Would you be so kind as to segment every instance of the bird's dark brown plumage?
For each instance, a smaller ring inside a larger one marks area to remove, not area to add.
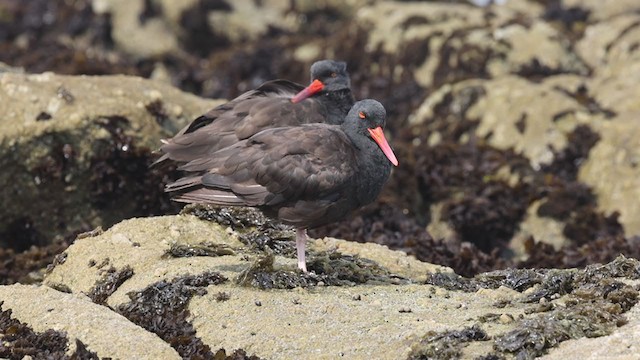
[[[285,80],[276,80],[267,82],[259,87],[213,109],[196,119],[172,138],[165,141],[160,150],[165,154],[156,162],[161,162],[168,159],[181,162],[186,162],[203,157],[252,136],[265,129],[286,126],[295,126],[307,123],[319,123],[340,124],[353,104],[354,100],[350,88],[350,82],[345,63],[331,60],[323,60],[313,64],[311,68],[311,79],[322,83],[322,89],[312,95],[309,99],[295,103],[291,101],[292,97],[303,90],[304,86]]]
[[[372,201],[376,198],[389,176],[392,164],[398,164],[382,133],[385,123],[386,112],[380,103],[374,100],[364,100],[354,104],[342,125],[314,124],[268,129],[209,155],[190,160],[178,168],[187,172],[187,176],[167,186],[166,191],[177,193],[173,200],[184,202],[207,203],[229,206],[248,206],[257,207],[270,216],[300,229],[312,228],[339,220],[354,210]],[[304,241],[302,247],[302,262],[304,267]],[[374,132],[383,139],[375,139]]]

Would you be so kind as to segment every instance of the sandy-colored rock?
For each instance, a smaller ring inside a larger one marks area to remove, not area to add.
[[[620,222],[624,225],[627,235],[640,235],[640,208],[637,204],[640,197],[640,146],[640,113],[629,113],[616,117],[613,121],[603,124],[599,132],[601,139],[590,152],[589,157],[580,169],[579,179],[592,187],[598,196],[598,206],[607,213],[620,212]]]
[[[61,284],[65,285],[75,293],[90,293],[96,282],[102,279],[105,269],[112,267],[119,271],[128,266],[133,270],[133,276],[124,283],[108,300],[108,304],[114,307],[129,301],[127,293],[131,291],[140,291],[152,283],[191,273],[200,273],[208,270],[217,271],[228,277],[236,275],[242,268],[242,263],[249,264],[242,260],[244,245],[222,227],[217,224],[200,220],[192,216],[167,216],[148,219],[134,219],[126,220],[116,225],[103,234],[78,240],[66,251],[67,257],[64,264],[59,265],[45,278],[45,284],[55,286]],[[192,245],[206,242],[223,244],[237,254],[217,257],[195,257],[173,258],[165,256],[173,244]],[[105,264],[100,267],[95,264]]]
[[[640,59],[640,49],[636,46],[640,40],[640,28],[637,24],[638,19],[637,15],[629,14],[615,17],[608,21],[594,24],[586,28],[583,38],[576,45],[576,50],[580,57],[592,67],[597,75],[608,67],[614,67],[623,65]]]
[[[96,283],[105,276],[104,269],[112,267],[119,271],[128,265],[134,272],[106,301],[113,308],[129,301],[128,292],[141,290],[154,283],[182,275],[216,271],[230,279],[228,283],[208,287],[208,295],[193,298],[189,306],[190,319],[202,340],[214,348],[244,348],[248,353],[275,359],[301,358],[332,358],[340,355],[355,359],[377,358],[390,359],[406,356],[414,343],[427,332],[472,325],[477,317],[492,311],[492,304],[499,299],[514,299],[519,293],[503,288],[495,290],[484,289],[482,296],[476,298],[473,293],[452,292],[423,285],[361,285],[350,287],[319,286],[306,289],[268,291],[236,285],[234,281],[257,254],[238,241],[233,233],[214,223],[197,219],[190,215],[125,220],[100,235],[79,239],[67,249],[64,263],[57,265],[44,281],[46,285],[68,288],[74,294],[88,294]],[[448,268],[419,262],[398,251],[391,251],[381,245],[352,243],[336,239],[310,240],[309,248],[312,254],[329,249],[373,260],[388,268],[392,274],[420,283],[428,272],[451,272]],[[234,255],[173,258],[165,254],[172,244],[195,245],[204,242],[222,245],[233,251]],[[277,255],[276,267],[295,269],[295,259]],[[501,332],[508,329],[508,325],[495,322],[486,326],[488,331]],[[517,317],[523,311],[519,307],[501,311]],[[216,300],[220,292],[230,295],[227,301]],[[439,312],[446,312],[448,316],[433,316]],[[487,351],[488,345],[474,351]]]
[[[461,28],[476,26],[483,24],[482,10],[473,6],[460,4],[428,3],[411,2],[407,3],[398,3],[381,1],[371,6],[360,9],[357,14],[357,21],[371,30],[367,47],[370,52],[380,46],[385,52],[392,53],[398,52],[402,45],[417,39],[426,39],[435,34],[444,37]],[[406,22],[412,19],[421,18],[425,21],[415,21],[415,26]]]
[[[512,149],[526,156],[535,168],[544,163],[550,163],[553,159],[553,150],[560,151],[567,145],[567,136],[577,125],[587,123],[593,127],[606,121],[603,114],[590,114],[587,108],[567,94],[574,92],[585,80],[578,76],[567,75],[553,77],[542,83],[536,84],[515,76],[506,76],[490,80],[467,80],[451,86],[443,87],[426,99],[422,106],[416,111],[410,120],[416,125],[433,116],[433,106],[446,96],[457,97],[472,88],[482,88],[481,95],[465,115],[470,119],[476,119],[480,122],[475,134],[480,137],[488,137],[488,143],[499,149]]]
[[[640,9],[640,4],[635,0],[620,0],[612,1],[590,0],[565,0],[562,4],[564,8],[568,9],[571,8],[579,8],[589,10],[589,21],[600,21],[607,20],[618,15],[621,15],[636,12]]]
[[[169,282],[182,275],[197,275],[212,271],[224,275],[229,281],[206,287],[206,293],[200,292],[188,301],[189,322],[197,332],[197,337],[214,349],[243,349],[248,353],[271,359],[290,359],[294,358],[325,359],[340,357],[355,359],[392,359],[405,358],[419,347],[420,341],[429,334],[479,325],[491,338],[461,347],[462,358],[469,359],[492,353],[494,344],[492,340],[523,325],[520,319],[538,319],[541,314],[524,310],[539,307],[521,300],[539,291],[539,285],[521,293],[503,285],[496,288],[482,287],[475,291],[452,291],[447,288],[421,284],[426,272],[438,271],[455,282],[455,275],[445,268],[421,263],[400,253],[375,244],[350,243],[335,239],[311,240],[309,245],[310,261],[326,248],[378,262],[393,274],[406,280],[399,283],[366,282],[342,287],[317,285],[304,288],[264,290],[256,287],[239,285],[236,281],[261,253],[238,241],[234,232],[209,221],[200,220],[191,214],[127,220],[96,236],[79,239],[66,251],[65,261],[55,267],[45,280],[45,284],[57,288],[66,288],[73,293],[60,296],[84,299],[82,293],[91,293],[93,286],[104,278],[108,268],[121,269],[129,266],[134,272],[105,301],[113,309],[130,302],[126,293],[140,291],[154,284],[153,291],[162,292],[165,285],[154,285],[162,281]],[[231,250],[220,256],[174,257],[166,255],[172,244],[194,246],[204,243]],[[289,271],[286,276],[293,278],[303,275],[295,272],[295,259],[291,256],[276,255],[273,269]],[[538,303],[560,308],[586,301],[571,294],[561,298],[543,299]],[[41,329],[50,325],[39,323],[40,319],[24,317],[24,321]],[[28,303],[12,307],[21,312],[30,309]],[[487,274],[486,279],[496,278],[496,274]],[[179,296],[174,291],[162,296]],[[112,339],[118,339],[121,333],[114,333]]]
[[[249,261],[256,256],[228,230],[215,223],[200,220],[191,215],[183,215],[140,219],[132,219],[121,222],[101,235],[79,239],[66,251],[67,256],[64,264],[59,265],[45,278],[45,283],[54,287],[62,284],[73,291],[88,294],[104,274],[104,269],[112,267],[119,271],[128,266],[132,268],[134,275],[129,279],[108,299],[108,303],[114,307],[129,301],[127,293],[131,291],[138,291],[155,282],[174,278],[186,274],[200,273],[209,270],[219,272],[228,278],[236,278],[242,270],[250,265]],[[321,251],[336,250],[346,255],[358,255],[375,261],[388,268],[393,274],[417,281],[423,281],[428,273],[439,272],[452,272],[449,268],[420,262],[400,251],[392,251],[385,247],[375,244],[358,244],[336,239],[328,239],[312,240],[309,245],[310,250]],[[235,254],[216,257],[194,257],[172,258],[165,255],[173,245],[195,245],[208,242],[222,244]],[[295,259],[276,256],[276,263],[295,269]]]
[[[367,51],[372,52],[378,49],[392,55],[401,53],[401,49],[411,44],[415,45],[416,50],[426,48],[430,54],[438,53],[450,36],[455,32],[480,26],[484,23],[482,10],[471,5],[438,3],[434,2],[415,2],[405,3],[379,2],[371,6],[360,9],[357,13],[356,19],[360,27],[368,31]],[[426,57],[423,64],[415,71],[414,76],[417,82],[425,88],[433,85],[436,68],[438,67],[440,60],[437,56]]]
[[[266,1],[267,4],[248,0],[238,0],[229,3],[233,10],[216,10],[209,13],[208,17],[210,25],[214,32],[229,39],[234,42],[253,40],[263,35],[268,31],[270,27],[274,27],[280,30],[291,31],[295,30],[298,25],[298,21],[297,14],[293,13],[286,14],[291,4],[280,1]]]
[[[637,100],[640,96],[640,87],[637,86],[640,80],[640,61],[632,61],[628,62],[618,62],[610,66],[602,67],[598,72],[598,76],[588,82],[590,91],[596,102],[602,107],[613,111],[622,116],[625,113],[636,113],[640,112],[640,104]]]
[[[405,359],[411,350],[411,345],[430,331],[438,332],[472,325],[478,317],[492,311],[493,297],[487,296],[478,297],[473,294],[457,292],[445,292],[440,296],[434,293],[432,287],[420,285],[390,286],[363,286],[340,288],[329,287],[298,291],[258,291],[252,289],[223,286],[217,286],[205,296],[193,300],[190,305],[193,323],[205,343],[218,344],[225,348],[240,347],[252,353],[272,359],[291,359],[298,358],[321,359],[345,358],[354,359]],[[464,359],[487,352],[491,345],[487,343],[466,353]],[[493,323],[486,326],[489,332],[498,333],[509,329],[507,324]],[[230,294],[230,300],[216,303],[214,291],[224,291]],[[507,309],[508,313],[517,317],[521,310]],[[256,300],[262,305],[256,307]]]
[[[462,4],[449,4],[434,2],[417,2],[403,3],[379,2],[358,11],[357,25],[368,32],[367,50],[371,52],[379,49],[393,57],[418,56],[414,53],[429,54],[413,72],[416,81],[422,86],[428,88],[440,86],[442,82],[453,82],[486,73],[491,76],[538,71],[545,69],[560,73],[587,74],[588,69],[582,61],[573,51],[570,43],[562,33],[546,22],[534,19],[534,15],[540,12],[540,6],[531,2],[519,2],[511,6],[494,6],[489,17],[484,9]],[[402,69],[398,65],[393,74],[400,73]],[[447,56],[435,56],[443,53]],[[397,60],[401,64],[407,61]]]
[[[108,225],[130,214],[133,207],[141,205],[131,202],[131,196],[125,195],[121,204],[111,209],[96,205],[96,192],[101,181],[99,171],[110,171],[97,165],[114,152],[121,152],[124,158],[131,152],[129,161],[144,161],[143,157],[159,147],[161,138],[169,137],[191,120],[220,102],[196,97],[164,84],[135,77],[121,76],[66,76],[49,73],[34,75],[10,73],[0,73],[0,138],[0,182],[4,185],[0,190],[3,205],[0,211],[0,232],[17,219],[29,218],[31,229],[49,238],[59,233],[89,226]],[[110,190],[112,201],[114,191],[128,191],[121,184]],[[116,175],[123,178],[131,175],[120,169]],[[141,171],[147,171],[144,164]]]
[[[8,286],[0,286],[0,300],[3,310],[11,309],[13,318],[28,324],[37,332],[43,332],[50,329],[66,332],[70,345],[75,343],[76,338],[87,346],[88,350],[96,353],[99,358],[130,359],[181,359],[176,351],[157,336],[132,323],[124,317],[116,313],[107,307],[95,304],[86,297],[79,294],[66,294],[45,286],[30,286],[17,284]]]
[[[97,8],[103,12],[108,12],[112,15],[113,27],[112,37],[120,49],[130,54],[141,58],[148,57],[161,56],[178,52],[178,39],[172,28],[171,24],[162,17],[150,17],[141,22],[140,17],[143,12],[145,5],[145,1],[141,0],[112,0],[110,1],[94,0],[94,9]],[[185,3],[181,1],[175,3]]]
[[[492,30],[493,40],[497,43],[508,44],[508,50],[501,47],[505,55],[505,59],[497,59],[488,65],[493,77],[508,73],[526,72],[528,68],[538,67],[552,69],[559,72],[566,73],[586,74],[588,70],[581,60],[571,49],[571,44],[561,33],[548,23],[541,21],[533,21],[533,24],[524,25],[520,24],[510,24]]]
[[[482,137],[490,134],[489,143],[499,149],[513,149],[527,157],[536,169],[543,163],[550,163],[553,159],[553,150],[560,151],[566,146],[568,134],[579,124],[584,123],[596,124],[604,119],[592,116],[582,105],[561,90],[571,92],[583,82],[582,78],[571,76],[557,76],[541,84],[535,84],[516,77],[505,77],[485,83],[486,94],[469,110],[468,117],[481,119],[476,133]],[[517,127],[518,122],[522,122],[522,128]]]
[[[521,223],[518,231],[513,237],[510,243],[510,249],[514,251],[517,256],[521,256],[525,254],[525,243],[531,236],[536,241],[542,241],[553,246],[555,249],[559,249],[564,245],[568,243],[568,238],[563,234],[564,224],[558,220],[548,217],[542,217],[536,214],[541,204],[540,201],[536,201],[528,208],[525,218]]]

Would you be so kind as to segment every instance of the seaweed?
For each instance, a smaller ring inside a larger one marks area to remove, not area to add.
[[[87,295],[95,304],[105,305],[108,297],[114,293],[123,283],[134,275],[133,269],[129,266],[126,266],[119,270],[112,266],[106,269],[102,268],[100,271],[102,277],[96,281],[94,285]]]
[[[268,250],[262,254],[246,269],[237,277],[236,282],[241,285],[255,287],[261,289],[291,289],[299,287],[324,286],[353,286],[359,284],[405,284],[411,281],[394,275],[373,261],[355,256],[350,256],[335,252],[328,252],[314,253],[307,262],[309,272],[303,273],[297,270],[274,269],[274,251]]]
[[[186,214],[195,216],[201,220],[212,221],[224,226],[228,226],[237,231],[241,231],[244,229],[251,229],[257,227],[262,227],[272,222],[258,210],[250,207],[225,207],[208,204],[187,204],[179,214]]]
[[[212,257],[232,255],[236,253],[227,245],[208,242],[204,242],[192,245],[186,244],[181,244],[173,243],[163,256],[165,258],[169,257],[176,258],[183,257],[206,256]]]
[[[224,283],[227,279],[218,273],[212,272],[206,272],[198,275],[187,275],[175,278],[169,281],[161,281],[150,285],[141,291],[128,293],[131,302],[117,306],[116,311],[134,323],[156,334],[170,345],[184,358],[213,358],[213,353],[210,347],[202,342],[192,324],[187,320],[189,316],[188,305],[191,298],[195,296],[202,296],[207,293],[206,286]]]

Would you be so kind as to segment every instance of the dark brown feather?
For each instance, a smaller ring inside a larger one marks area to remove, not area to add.
[[[264,130],[251,137],[211,154],[185,163],[179,169],[192,174],[167,186],[167,191],[177,192],[176,201],[249,206],[259,207],[268,215],[300,228],[315,227],[341,219],[355,209],[374,200],[388,178],[391,165],[376,143],[371,138],[366,131],[368,124],[357,118],[357,111],[349,122],[343,125],[313,124]],[[384,109],[376,102],[380,108],[379,122],[372,126],[384,126]]]

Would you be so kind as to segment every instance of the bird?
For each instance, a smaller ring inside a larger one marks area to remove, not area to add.
[[[248,138],[215,152],[183,163],[178,169],[187,172],[185,176],[165,186],[165,191],[174,194],[173,200],[180,202],[235,206],[256,207],[269,217],[296,228],[296,243],[298,268],[306,273],[305,245],[308,238],[305,230],[340,220],[356,209],[374,201],[388,179],[393,165],[398,167],[398,161],[383,132],[386,122],[386,110],[377,100],[367,99],[355,102],[341,125],[318,123],[265,129]]]
[[[255,89],[247,92],[232,100],[216,107],[194,120],[170,139],[164,140],[160,150],[163,154],[153,165],[169,160],[185,162],[199,158],[248,138],[262,130],[269,128],[300,125],[304,123],[317,123],[340,124],[355,101],[351,91],[351,85],[346,63],[333,60],[322,60],[314,63],[310,68],[311,82],[307,87],[283,79],[268,81]]]

